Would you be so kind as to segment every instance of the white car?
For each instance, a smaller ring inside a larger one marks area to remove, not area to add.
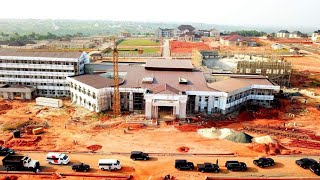
[[[104,170],[110,170],[108,171],[115,170],[119,170],[121,169],[121,165],[119,160],[113,159],[100,159],[98,165],[99,169]]]
[[[65,165],[69,163],[69,157],[65,154],[61,153],[49,152],[46,157],[46,161],[50,164],[62,164],[60,165],[64,164]]]

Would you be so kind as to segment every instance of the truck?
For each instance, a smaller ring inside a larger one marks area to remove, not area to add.
[[[175,160],[175,168],[179,170],[193,170],[194,168],[194,164],[191,162],[186,161],[188,160]]]
[[[40,170],[40,165],[39,161],[35,160],[33,160],[28,156],[12,155],[8,155],[4,157],[2,161],[3,165],[6,169],[8,171],[13,171],[17,170],[18,171],[27,170],[37,172],[41,171]]]
[[[245,163],[244,162],[234,161],[226,161],[225,166],[230,171],[246,171],[247,169],[247,167]]]
[[[197,167],[198,171],[203,172],[213,172],[218,173],[220,170],[218,165],[217,164],[213,164],[208,162],[206,162],[202,164],[197,164]]]
[[[274,160],[271,158],[258,158],[260,159],[253,160],[253,163],[258,166],[261,167],[263,167],[274,166],[275,164]]]

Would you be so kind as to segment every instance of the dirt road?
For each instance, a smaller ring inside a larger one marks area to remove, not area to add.
[[[281,156],[273,157],[276,163],[274,167],[265,168],[263,169],[256,166],[252,163],[254,157],[238,157],[226,156],[222,157],[212,156],[187,156],[183,155],[167,156],[154,156],[148,161],[133,161],[126,155],[91,154],[69,154],[71,161],[68,165],[50,165],[44,161],[46,153],[27,153],[31,158],[40,161],[42,172],[57,172],[62,174],[65,173],[73,173],[70,166],[74,163],[79,162],[83,162],[89,164],[92,169],[87,173],[93,174],[108,175],[132,175],[136,179],[159,179],[169,174],[180,180],[185,179],[189,179],[193,180],[204,179],[208,176],[221,177],[288,177],[318,177],[307,169],[302,169],[295,164],[295,160],[305,156]],[[193,162],[195,164],[206,162],[211,162],[215,163],[218,158],[221,171],[220,173],[202,173],[195,171],[179,171],[175,169],[173,165],[175,159],[186,159]],[[120,171],[111,172],[99,170],[97,166],[98,159],[106,158],[119,159],[123,167]],[[237,160],[245,162],[248,167],[248,172],[230,172],[223,166],[226,160]],[[310,157],[318,160],[320,156],[314,156]],[[78,174],[87,174],[85,173],[75,173]],[[65,178],[69,180],[69,177]],[[2,171],[4,171],[2,166]]]

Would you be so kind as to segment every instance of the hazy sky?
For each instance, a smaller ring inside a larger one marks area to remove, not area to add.
[[[274,26],[304,26],[315,27],[320,26],[320,0],[1,0],[0,13],[0,18],[9,18],[64,19],[77,19],[129,21],[145,21],[168,22],[193,22],[230,25],[251,25]]]

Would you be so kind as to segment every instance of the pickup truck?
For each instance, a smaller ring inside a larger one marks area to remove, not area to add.
[[[194,164],[191,162],[186,161],[188,160],[175,160],[175,168],[179,170],[193,170],[194,168]]]
[[[73,164],[72,166],[72,170],[77,171],[84,171],[85,172],[89,170],[90,168],[90,166],[86,164],[82,163],[76,163],[78,164]]]
[[[234,161],[226,161],[225,166],[230,171],[246,171],[247,169],[247,167],[245,163],[244,162]]]
[[[213,172],[218,173],[220,170],[218,165],[216,164],[214,164],[206,162],[202,164],[197,164],[197,167],[198,171],[203,172]]]
[[[260,159],[253,160],[253,163],[258,166],[261,167],[274,166],[275,163],[273,159],[271,158],[258,158]]]
[[[36,172],[40,171],[40,165],[39,161],[35,160],[32,160],[30,157],[26,156],[10,155],[8,155],[4,157],[2,161],[3,165],[8,171],[11,170],[11,171],[18,170],[31,170]]]

